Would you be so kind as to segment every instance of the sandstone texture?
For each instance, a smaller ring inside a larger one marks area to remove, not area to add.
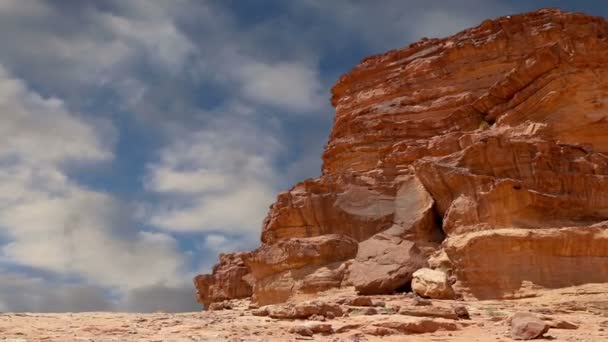
[[[336,119],[323,155],[322,176],[304,181],[278,196],[263,224],[260,249],[223,258],[212,274],[196,279],[200,302],[206,303],[250,295],[260,305],[286,302],[298,296],[351,287],[364,296],[412,291],[413,286],[426,297],[491,299],[526,297],[531,291],[608,282],[608,23],[604,18],[544,8],[535,12],[492,19],[444,39],[424,39],[407,47],[367,58],[338,80],[331,93]],[[400,323],[367,327],[379,335],[411,329]],[[420,277],[412,283],[415,271],[424,268],[438,269],[446,275],[438,281],[433,277]]]
[[[212,275],[199,275],[194,278],[194,284],[197,291],[197,301],[207,306],[212,303],[221,302],[230,299],[246,298],[252,296],[252,282],[253,278],[251,277],[249,267],[247,267],[242,259],[245,253],[228,253],[220,255],[220,263],[214,266]]]

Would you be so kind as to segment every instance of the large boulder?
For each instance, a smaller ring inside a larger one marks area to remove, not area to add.
[[[514,314],[510,319],[511,331],[511,337],[515,340],[529,340],[539,338],[549,330],[549,327],[547,323],[532,314],[524,312]]]
[[[413,292],[425,298],[438,299],[452,299],[455,297],[455,293],[449,281],[448,276],[446,273],[440,270],[435,270],[427,268],[422,268],[413,273],[413,278],[411,284]]]
[[[404,176],[400,181],[401,185],[395,197],[395,212],[394,225],[388,229],[360,243],[357,255],[351,266],[349,280],[360,294],[376,294],[391,293],[407,286],[411,282],[413,271],[425,266],[428,256],[437,248],[439,239],[437,235],[439,229],[436,225],[433,209],[434,202],[417,178],[410,176]]]

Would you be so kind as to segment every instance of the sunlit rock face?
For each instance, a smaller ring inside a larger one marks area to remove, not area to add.
[[[608,281],[608,241],[604,223],[608,216],[608,24],[603,18],[546,9],[525,14],[501,17],[443,39],[424,39],[405,48],[367,58],[339,80],[332,90],[332,102],[336,109],[333,129],[323,155],[323,172],[319,178],[306,180],[278,196],[262,226],[262,247],[242,257],[247,275],[251,271],[253,298],[264,304],[284,301],[299,293],[313,293],[335,287],[353,286],[362,294],[389,293],[406,289],[415,271],[424,267],[440,267],[458,280],[455,288],[465,295],[481,298],[515,297],[525,282],[546,287]]]
[[[206,306],[214,302],[219,302],[230,299],[251,297],[252,293],[253,278],[250,274],[250,270],[245,264],[243,260],[244,253],[226,253],[220,255],[220,262],[214,266],[212,274],[199,275],[194,278],[194,285],[197,291],[197,301]]]

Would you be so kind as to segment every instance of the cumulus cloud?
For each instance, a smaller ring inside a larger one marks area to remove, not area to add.
[[[275,196],[277,179],[275,164],[282,149],[277,139],[264,130],[246,121],[220,119],[205,129],[188,133],[161,151],[159,161],[149,166],[146,181],[146,188],[163,196],[166,200],[161,200],[160,205],[151,211],[150,223],[165,230],[187,232],[221,232],[227,234],[258,235],[262,220]]]
[[[25,83],[0,69],[0,195],[0,230],[6,242],[1,249],[1,262],[24,266],[66,276],[76,277],[85,282],[123,291],[159,283],[169,287],[183,282],[185,257],[178,249],[176,240],[168,234],[139,230],[130,216],[128,205],[108,194],[88,189],[73,181],[65,171],[71,164],[78,163],[104,162],[112,158],[112,147],[100,133],[108,130],[99,129],[68,110],[61,100],[41,96],[27,87]],[[23,307],[47,307],[48,301],[59,301],[73,290],[75,294],[91,294],[91,287],[76,286],[49,292],[47,302],[24,302]],[[2,283],[0,287],[22,283],[33,289],[40,286],[42,280],[12,277],[12,283]],[[67,307],[81,308],[80,304],[66,301]],[[15,310],[21,306],[10,306],[11,300],[6,305]],[[97,297],[91,296],[91,303],[101,303],[95,301]]]
[[[95,127],[70,114],[61,100],[56,98],[42,98],[39,94],[29,91],[23,81],[10,76],[6,70],[0,65],[0,120],[0,158],[18,157],[21,161],[29,163],[55,163],[65,161],[95,161],[111,159],[112,155],[110,147],[99,135]],[[112,141],[112,137],[106,136],[106,140]]]
[[[303,64],[291,63],[263,64],[265,63],[249,63],[236,68],[242,84],[243,95],[247,98],[259,103],[273,105],[283,108],[289,108],[296,111],[312,111],[319,108],[322,103],[324,103],[322,91],[323,88],[317,70]]]

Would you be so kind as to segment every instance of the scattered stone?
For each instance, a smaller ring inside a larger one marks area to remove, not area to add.
[[[289,303],[289,304],[267,306],[270,317],[277,319],[306,319],[314,315],[321,315],[327,318],[331,317],[342,316],[343,311],[340,305],[313,301],[311,302],[307,302],[296,304]]]
[[[340,334],[351,330],[358,329],[361,327],[361,324],[346,324],[336,329],[335,330],[336,333]]]
[[[386,303],[384,301],[376,300],[374,301],[373,302],[373,306],[380,307],[386,307]]]
[[[314,314],[308,318],[309,320],[314,321],[324,321],[326,320],[325,316]]]
[[[298,325],[299,326],[294,326],[289,329],[289,332],[303,336],[313,336],[314,334],[312,330],[306,326]]]
[[[335,333],[331,324],[321,323],[308,323],[307,326],[310,329],[316,334],[323,334],[325,335]]]
[[[549,330],[549,325],[539,318],[532,314],[524,312],[520,312],[513,315],[510,319],[511,331],[511,337],[516,340],[529,340],[534,339],[540,337],[544,334]]]
[[[418,296],[414,296],[414,297],[412,300],[412,305],[415,306],[430,306],[432,305],[432,301],[428,299],[422,298]]]
[[[444,318],[453,320],[457,320],[459,318],[453,309],[446,308],[440,307],[431,307],[425,306],[419,307],[413,306],[415,307],[404,307],[399,310],[399,314],[408,316],[421,317],[427,317]]]
[[[256,309],[251,311],[252,315],[257,316],[268,316],[269,314],[269,313],[268,309],[263,307],[263,308]]]
[[[330,324],[314,323],[309,323],[304,325],[297,325],[290,328],[289,332],[297,334],[304,336],[312,336],[315,334],[322,334],[326,335],[334,333],[332,326]]]
[[[374,326],[387,328],[408,334],[413,333],[418,334],[435,332],[439,330],[448,331],[454,331],[460,329],[456,323],[439,319],[432,319],[425,318],[411,321],[393,321],[376,323]]]
[[[340,304],[344,304],[352,306],[375,306],[371,297],[363,296],[359,296],[357,297],[351,298],[347,298]]]
[[[377,326],[368,326],[361,329],[363,333],[374,336],[381,336],[394,335],[399,333],[399,331],[387,327]]]
[[[458,318],[463,319],[469,320],[470,319],[470,315],[466,307],[462,305],[456,305],[453,307],[455,314],[456,314]]]
[[[560,329],[575,330],[579,328],[579,326],[578,325],[571,322],[565,320],[559,319],[560,320],[555,320],[548,322],[549,329],[550,328],[556,329]]]
[[[232,305],[228,302],[226,301],[222,301],[224,302],[217,302],[211,303],[208,305],[208,309],[211,311],[226,310],[230,310],[232,309]]]

